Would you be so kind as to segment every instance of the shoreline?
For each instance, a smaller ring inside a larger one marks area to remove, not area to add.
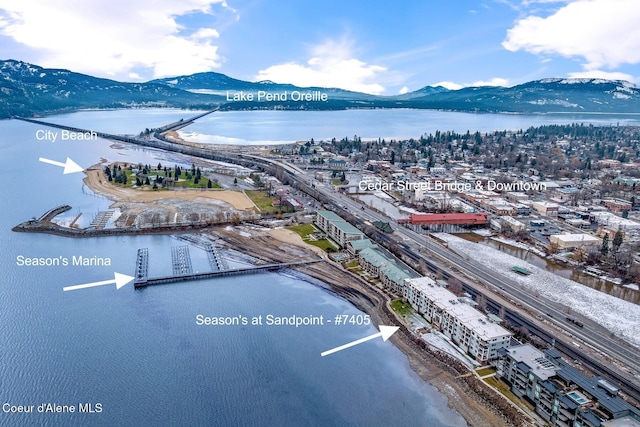
[[[82,180],[91,190],[97,194],[105,197],[114,202],[112,206],[116,207],[121,206],[128,202],[141,203],[151,203],[163,200],[172,199],[181,199],[191,201],[199,199],[211,199],[227,203],[237,210],[242,211],[252,210],[256,208],[255,204],[242,192],[229,190],[199,189],[176,189],[159,191],[147,190],[137,190],[132,188],[120,187],[108,182],[108,181],[102,170],[102,164],[98,164],[93,166],[85,171],[86,177]]]
[[[371,316],[373,324],[380,324],[400,326],[400,330],[389,339],[407,358],[411,368],[419,378],[434,387],[447,398],[449,407],[462,416],[470,426],[486,427],[535,425],[504,398],[491,389],[460,362],[443,352],[430,349],[426,343],[413,335],[399,319],[389,306],[391,300],[383,290],[375,288],[360,278],[348,272],[332,262],[295,267],[293,269],[325,284],[322,288],[348,302],[358,309]],[[232,249],[241,248],[246,253],[255,258],[277,262],[295,261],[282,246],[291,245],[308,252],[312,251],[306,243],[292,239],[279,240],[268,232],[263,235],[255,231],[251,232],[251,238],[241,236],[237,232],[226,230],[211,230]],[[311,282],[315,286],[320,286]]]
[[[370,316],[374,324],[397,325],[401,328],[390,340],[407,358],[411,368],[421,380],[427,382],[447,398],[448,406],[463,417],[468,425],[476,427],[512,426],[533,425],[530,421],[476,376],[463,364],[441,351],[430,349],[424,341],[414,335],[399,319],[389,306],[391,300],[387,293],[331,262],[291,268],[325,284],[322,288],[343,299]],[[282,229],[271,229],[265,232],[249,228],[250,238],[237,233],[238,229],[223,226],[202,228],[191,227],[180,229],[167,227],[160,230],[152,228],[127,229],[125,234],[153,234],[204,233],[217,236],[231,248],[245,253],[259,260],[277,262],[290,262],[306,259],[312,254],[327,257],[320,249],[307,244],[295,233]],[[101,169],[87,171],[86,184],[96,193],[106,195],[99,190],[105,186],[116,187],[100,180]],[[138,196],[148,193],[155,197],[158,193],[115,187],[115,194],[108,192],[109,199],[122,197],[120,189]],[[123,230],[102,230],[104,235],[121,234]],[[92,237],[79,229],[73,237]],[[53,223],[53,228],[60,228]]]

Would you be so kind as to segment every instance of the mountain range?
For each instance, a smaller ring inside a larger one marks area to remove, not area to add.
[[[154,80],[144,83],[129,83],[100,78],[61,69],[49,69],[17,60],[0,61],[0,118],[19,116],[30,116],[89,108],[171,107],[179,108],[235,110],[258,109],[286,109],[331,110],[362,108],[401,108],[430,109],[471,112],[548,113],[552,112],[591,113],[640,113],[640,88],[632,83],[617,80],[552,78],[534,81],[511,87],[468,87],[457,90],[450,90],[440,86],[426,86],[416,91],[394,96],[380,96],[332,88],[311,87],[303,88],[288,84],[280,84],[268,81],[252,82],[235,79],[219,73],[209,72]],[[294,99],[293,93],[314,95],[313,100]],[[326,100],[319,99],[321,94],[326,94]],[[248,94],[253,94],[254,100],[247,99]],[[258,93],[262,94],[262,99],[258,101]]]

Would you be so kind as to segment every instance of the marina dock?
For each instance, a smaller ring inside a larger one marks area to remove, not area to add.
[[[208,279],[238,275],[249,274],[253,274],[270,271],[277,271],[281,269],[302,265],[305,265],[325,261],[322,259],[311,260],[287,263],[269,264],[251,267],[213,271],[209,272],[174,275],[155,278],[146,278],[146,276],[137,276],[133,286],[136,288],[141,288],[152,285],[157,285],[181,282]]]

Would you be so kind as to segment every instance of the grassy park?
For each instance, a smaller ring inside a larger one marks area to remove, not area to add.
[[[309,244],[320,248],[326,252],[335,251],[338,249],[327,239],[314,239],[313,235],[320,232],[316,227],[311,224],[299,224],[301,225],[290,226],[286,228],[297,233],[305,242]]]
[[[200,168],[182,168],[178,166],[171,167],[163,166],[160,163],[156,166],[137,164],[115,164],[105,167],[104,172],[109,182],[134,188],[143,189],[163,190],[180,188],[191,189],[207,189],[222,188],[217,183],[203,176]]]

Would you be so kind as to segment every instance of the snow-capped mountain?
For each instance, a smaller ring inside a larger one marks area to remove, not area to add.
[[[207,109],[217,108],[226,109],[342,109],[365,108],[408,108],[479,112],[545,113],[551,112],[596,113],[640,113],[640,87],[628,82],[597,79],[573,79],[551,78],[534,81],[511,87],[468,87],[457,90],[428,86],[412,92],[393,96],[379,96],[332,88],[301,88],[293,85],[275,83],[270,81],[252,82],[235,79],[219,73],[209,72],[154,80],[144,83],[119,82],[59,69],[47,69],[20,61],[0,61],[0,117],[25,116],[85,108],[121,108],[147,106],[162,106]],[[294,91],[326,94],[326,100],[319,101],[315,99],[299,102],[278,99],[262,102],[239,100],[229,102],[228,95],[241,91],[257,93],[261,91],[275,94]]]

